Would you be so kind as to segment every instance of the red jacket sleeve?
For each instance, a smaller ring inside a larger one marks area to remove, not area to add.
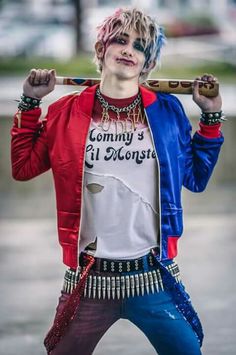
[[[200,122],[199,123],[200,130],[199,128],[198,133],[203,137],[211,139],[212,138],[217,138],[221,137],[221,132],[220,127],[221,129],[221,124],[207,125],[204,124]]]
[[[48,153],[46,130],[46,119],[42,121],[39,120],[41,114],[41,110],[40,108],[28,111],[17,112],[14,117],[14,123],[11,132],[12,139],[11,142],[11,152],[12,174],[14,179],[23,181],[31,179],[50,169],[50,161]]]

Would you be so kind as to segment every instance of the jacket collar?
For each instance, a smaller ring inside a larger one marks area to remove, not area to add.
[[[92,86],[85,89],[78,97],[78,104],[79,110],[83,112],[86,115],[90,117],[92,116],[92,112],[94,104],[96,90],[99,84],[97,84]],[[144,108],[146,108],[152,104],[157,100],[157,95],[153,92],[141,85],[139,87],[141,95]]]
[[[141,95],[144,108],[146,108],[151,105],[157,100],[158,96],[152,91],[144,87],[145,86],[140,85],[139,87]]]

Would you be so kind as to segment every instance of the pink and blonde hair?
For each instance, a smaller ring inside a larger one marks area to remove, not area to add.
[[[156,64],[160,64],[160,57],[161,49],[164,44],[166,39],[162,27],[159,26],[155,20],[141,11],[134,8],[135,9],[120,9],[116,10],[114,14],[106,18],[97,28],[97,41],[101,41],[105,47],[111,39],[115,37],[120,34],[130,30],[135,30],[140,36],[144,40],[143,44],[144,48],[144,52],[146,60],[143,69],[147,69],[149,67],[150,63],[154,63],[154,67]],[[99,59],[96,54],[94,60],[97,66],[98,70],[101,74],[102,68],[103,59]],[[146,70],[148,71],[140,73],[140,78],[142,81],[147,78],[151,70]]]

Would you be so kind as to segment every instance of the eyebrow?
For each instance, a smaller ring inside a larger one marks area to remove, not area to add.
[[[135,41],[141,42],[145,44],[146,44],[146,41],[144,39],[140,38],[136,38]],[[130,37],[129,34],[125,33],[120,33],[120,35],[121,35],[128,38]]]

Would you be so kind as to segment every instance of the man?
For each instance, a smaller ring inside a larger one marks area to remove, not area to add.
[[[194,192],[200,192],[204,190],[216,163],[223,139],[220,129],[222,119],[221,97],[207,98],[198,93],[198,79],[215,83],[215,78],[207,73],[194,81],[193,98],[202,111],[199,131],[191,139],[191,126],[178,99],[171,95],[151,92],[139,84],[159,62],[160,51],[164,41],[163,31],[152,18],[135,9],[120,9],[106,19],[98,29],[95,60],[101,75],[101,84],[86,89],[80,94],[67,95],[50,106],[45,121],[39,121],[41,99],[55,88],[55,70],[32,70],[23,85],[23,94],[12,132],[12,167],[14,179],[28,180],[52,168],[56,190],[59,240],[63,250],[63,261],[68,267],[53,326],[45,340],[47,352],[54,355],[91,354],[101,338],[113,323],[121,318],[128,319],[141,329],[159,354],[170,355],[199,354],[203,336],[200,321],[180,280],[178,267],[173,259],[177,253],[177,242],[182,233],[181,187],[185,187]]]

